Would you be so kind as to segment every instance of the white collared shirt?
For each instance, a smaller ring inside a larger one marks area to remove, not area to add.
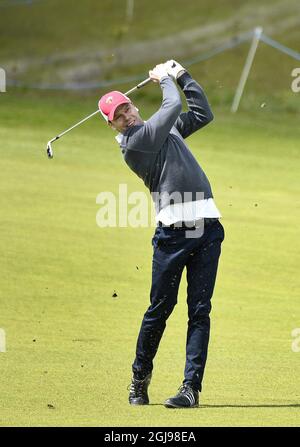
[[[121,134],[120,132],[117,136],[115,136],[116,141],[120,144],[122,140],[123,136],[122,132]]]
[[[173,224],[177,222],[189,222],[203,218],[218,218],[222,217],[213,199],[214,198],[210,198],[191,202],[186,202],[175,204],[169,205],[161,210],[156,216],[156,222],[161,222],[165,225],[169,225]]]

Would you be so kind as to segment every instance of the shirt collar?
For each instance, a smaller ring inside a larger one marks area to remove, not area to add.
[[[115,137],[116,140],[120,145],[123,137],[123,135],[124,134],[120,133],[116,136]]]
[[[124,135],[125,134],[120,133],[116,136],[115,137],[116,141],[120,144],[121,144],[122,139]],[[144,121],[145,124],[147,121]]]

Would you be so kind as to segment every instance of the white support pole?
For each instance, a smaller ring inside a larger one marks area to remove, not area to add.
[[[134,8],[134,0],[127,0],[126,14],[126,18],[128,22],[131,22],[133,20]]]
[[[6,74],[4,69],[0,67],[0,92],[6,92]]]
[[[234,114],[238,109],[239,105],[244,89],[254,58],[260,38],[264,29],[260,27],[255,28],[251,45],[241,76],[234,98],[232,105],[231,110]]]
[[[5,330],[1,328],[0,329],[0,352],[6,352],[6,337]]]

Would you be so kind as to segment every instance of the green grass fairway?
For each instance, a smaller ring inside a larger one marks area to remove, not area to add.
[[[136,339],[142,317],[149,303],[153,227],[145,228],[100,228],[96,225],[97,195],[103,191],[118,192],[119,183],[127,183],[129,192],[146,190],[143,184],[124,163],[112,132],[96,117],[54,144],[55,158],[50,161],[45,156],[46,141],[96,109],[98,99],[41,95],[10,91],[0,95],[0,139],[1,145],[0,218],[0,327],[6,331],[7,351],[0,353],[0,426],[298,426],[300,418],[300,352],[292,352],[292,329],[300,327],[299,294],[299,167],[299,114],[275,112],[268,107],[244,111],[233,117],[227,110],[215,109],[215,121],[187,141],[210,179],[217,205],[222,213],[226,233],[213,302],[211,339],[200,409],[168,410],[162,404],[180,385],[183,376],[187,314],[184,278],[181,285],[178,304],[170,318],[156,358],[150,393],[151,405],[140,408],[129,407],[127,386],[130,382]],[[145,120],[158,104],[152,103],[142,115]],[[143,100],[137,95],[137,103],[143,111]]]

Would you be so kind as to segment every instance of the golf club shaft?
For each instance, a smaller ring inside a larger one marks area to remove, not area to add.
[[[50,144],[58,139],[73,129],[92,117],[93,116],[101,112],[100,111],[99,109],[94,112],[77,123],[71,127],[61,133],[48,142],[51,143]],[[144,86],[150,82],[151,80],[151,78],[149,77],[125,93],[126,96],[130,94],[137,89],[138,89]]]
[[[98,113],[99,113],[99,109],[77,123],[71,127],[64,131],[53,139],[51,142],[59,138],[65,134],[81,124],[90,118]]]
[[[137,89],[138,89],[144,86],[150,82],[151,80],[151,78],[149,77],[143,81],[136,86],[132,88],[132,89],[125,93],[126,96],[130,95],[131,93]]]

